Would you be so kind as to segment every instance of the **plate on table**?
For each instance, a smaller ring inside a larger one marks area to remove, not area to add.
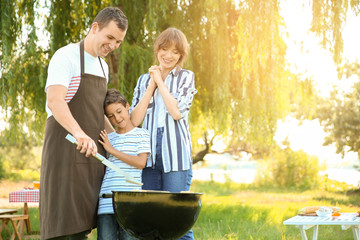
[[[319,212],[317,211],[316,213],[318,217],[332,217],[332,212]]]

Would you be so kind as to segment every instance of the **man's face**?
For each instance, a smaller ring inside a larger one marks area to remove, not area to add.
[[[100,30],[99,25],[95,22],[92,26],[91,31],[93,39],[93,45],[89,53],[94,56],[97,57],[97,56],[106,57],[109,52],[113,51],[118,48],[123,41],[125,37],[126,33],[126,31],[124,31],[119,28],[118,27],[114,21],[111,21],[104,27]]]

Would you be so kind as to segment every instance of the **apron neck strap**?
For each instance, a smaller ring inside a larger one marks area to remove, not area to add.
[[[80,61],[81,71],[81,75],[85,74],[84,73],[84,41],[83,39],[80,43]],[[100,63],[104,76],[105,79],[106,77],[106,75],[103,67],[102,64],[100,57],[98,57]]]
[[[80,59],[81,75],[85,74],[84,73],[84,41],[83,39],[80,43]]]

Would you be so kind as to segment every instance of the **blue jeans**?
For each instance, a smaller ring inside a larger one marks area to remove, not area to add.
[[[145,190],[150,190],[167,191],[174,192],[189,191],[191,183],[192,177],[192,167],[188,170],[180,171],[171,171],[167,173],[164,173],[163,165],[162,160],[162,145],[161,145],[164,128],[158,128],[157,133],[157,137],[155,167],[150,167],[144,168],[142,172],[142,180],[143,184],[142,189]],[[194,239],[193,231],[191,230],[180,239]]]
[[[100,240],[132,240],[137,239],[125,231],[118,223],[114,214],[102,214],[98,216],[97,239]]]

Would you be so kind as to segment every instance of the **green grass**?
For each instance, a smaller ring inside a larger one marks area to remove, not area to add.
[[[267,189],[251,188],[251,186],[231,183],[220,184],[213,182],[194,182],[192,186],[192,191],[204,193],[202,200],[202,209],[198,220],[193,229],[196,239],[247,239],[251,240],[256,239],[262,239],[266,240],[271,239],[301,239],[300,231],[294,226],[288,226],[282,225],[283,221],[297,214],[298,210],[306,206],[331,205],[335,205],[340,207],[342,212],[355,212],[360,210],[359,206],[360,202],[359,195],[348,196],[344,193],[335,193],[316,191],[306,191],[300,192],[275,189]],[[319,226],[319,240],[342,239],[353,239],[352,230],[343,231],[340,226]],[[312,230],[307,230],[308,239],[312,239]]]
[[[194,181],[192,185],[192,191],[203,193],[202,200],[202,208],[198,219],[193,229],[196,240],[215,240],[227,239],[232,240],[236,239],[247,240],[270,240],[274,239],[289,240],[302,239],[299,230],[294,226],[288,226],[282,225],[283,221],[297,214],[298,209],[308,206],[332,205],[340,207],[342,212],[355,212],[360,210],[360,195],[357,191],[348,196],[345,192],[309,191],[291,191],[267,188],[258,188],[247,185],[228,183],[223,184],[212,182],[202,182]],[[340,226],[320,226],[318,240],[344,239],[353,239],[351,228],[343,232]],[[39,231],[39,225],[38,208],[30,208],[31,222],[33,231]],[[312,228],[307,233],[309,239],[312,239]],[[96,231],[95,231],[90,239],[96,239]],[[9,239],[4,235],[2,235],[4,239]]]

